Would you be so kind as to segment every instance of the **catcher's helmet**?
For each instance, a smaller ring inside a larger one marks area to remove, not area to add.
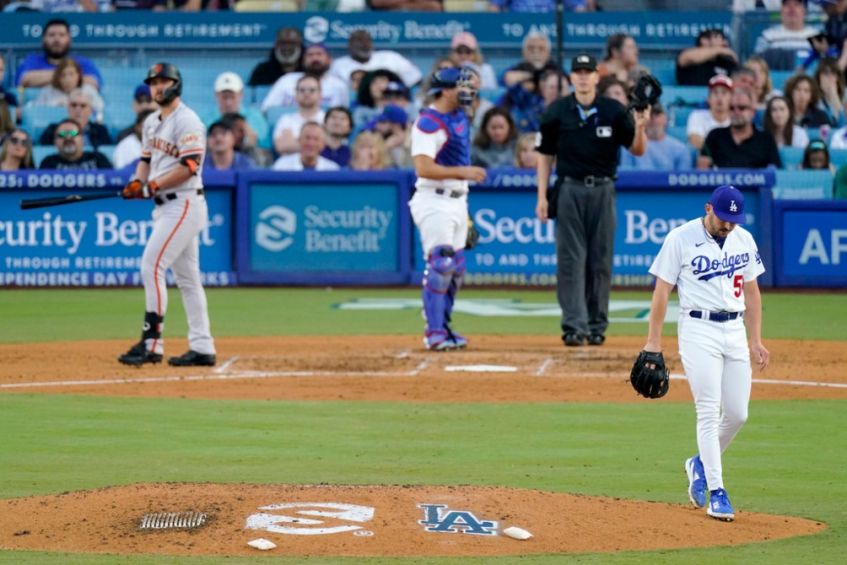
[[[165,90],[164,95],[164,103],[167,104],[182,93],[182,80],[180,72],[175,65],[167,63],[157,63],[151,66],[143,83],[148,84],[155,78],[165,78],[173,80],[176,83],[171,87]]]
[[[460,101],[465,105],[472,103],[476,90],[471,81],[471,75],[476,71],[467,67],[452,67],[438,70],[431,77],[428,95],[434,95],[446,89],[462,87],[465,92],[466,96],[460,96]]]

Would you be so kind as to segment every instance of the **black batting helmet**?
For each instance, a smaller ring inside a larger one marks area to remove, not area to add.
[[[173,80],[175,84],[164,92],[165,98],[163,102],[167,104],[182,93],[182,80],[180,72],[175,65],[168,63],[157,63],[151,66],[144,81],[144,83],[149,85],[152,80],[156,78],[165,78]]]

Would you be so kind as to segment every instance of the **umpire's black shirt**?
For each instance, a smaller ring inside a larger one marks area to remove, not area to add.
[[[587,176],[614,177],[618,166],[620,145],[629,148],[634,141],[635,127],[633,118],[623,105],[613,99],[597,96],[589,110],[580,109],[574,93],[556,101],[547,109],[541,119],[540,138],[537,149],[541,154],[556,156],[556,172],[560,179],[564,176],[581,179]]]

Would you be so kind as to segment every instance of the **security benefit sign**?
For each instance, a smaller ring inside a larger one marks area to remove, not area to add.
[[[322,279],[319,273],[333,273],[342,280],[355,281],[355,276],[400,271],[400,217],[397,184],[372,182],[365,184],[277,184],[253,183],[249,192],[249,256],[248,269],[257,281],[319,283]]]
[[[67,195],[66,189],[52,192],[15,190],[0,193],[0,286],[112,286],[141,285],[140,270],[142,253],[152,231],[152,213],[154,205],[151,201],[126,201],[119,198],[97,200],[40,209],[19,210],[20,199]],[[200,264],[203,283],[209,287],[235,284],[231,261],[231,192],[214,190],[206,192],[210,220],[207,228],[200,233]],[[167,275],[169,282],[174,282],[170,270]]]
[[[775,216],[776,238],[780,244],[775,251],[777,284],[797,286],[847,286],[847,203],[827,201],[797,203],[779,202]]]

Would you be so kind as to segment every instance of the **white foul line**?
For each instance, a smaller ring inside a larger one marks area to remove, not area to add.
[[[356,376],[349,372],[329,371],[241,371],[235,373],[180,376],[145,377],[131,378],[114,378],[95,380],[74,380],[0,384],[0,389],[13,389],[76,386],[90,386],[124,384],[137,384],[185,381],[189,382],[223,380],[258,379],[288,377],[323,377]],[[847,388],[847,383],[835,383],[791,380],[787,381],[772,379],[753,379],[752,383],[763,384],[833,388]],[[428,359],[424,359],[413,370],[400,372],[369,372],[358,374],[369,377],[416,377],[431,364]],[[581,373],[577,375],[570,375],[566,378],[596,377],[613,378],[617,376],[606,373]],[[671,374],[669,378],[677,380],[687,380],[684,374]],[[547,359],[535,373],[541,372],[548,360]],[[236,361],[236,356],[228,361]]]
[[[543,376],[549,366],[554,362],[552,358],[546,358],[536,370],[535,372],[535,376]]]
[[[226,361],[218,367],[217,367],[212,371],[217,374],[221,374],[225,372],[235,361],[239,359],[239,356],[234,356]]]

